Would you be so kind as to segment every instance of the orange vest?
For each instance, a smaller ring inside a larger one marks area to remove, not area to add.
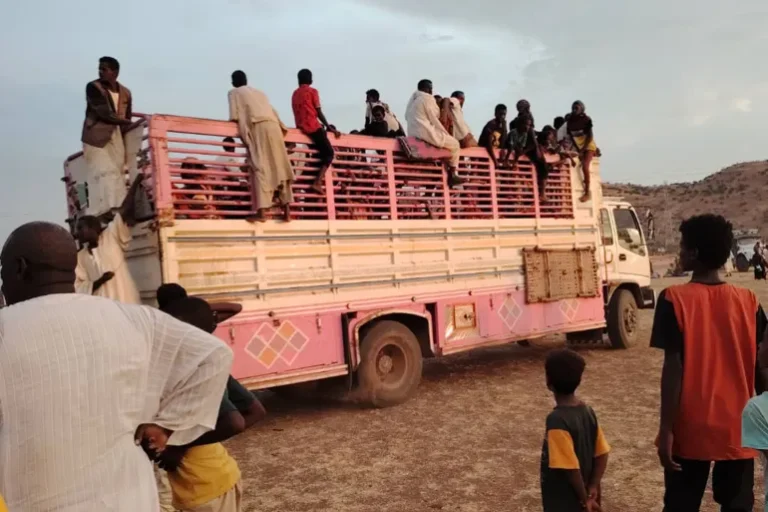
[[[673,453],[679,457],[698,460],[728,460],[753,458],[756,454],[753,450],[741,447],[741,425],[742,411],[754,392],[757,351],[757,313],[759,304],[754,292],[728,284],[711,285],[689,283],[668,288],[665,296],[673,305],[679,328],[683,335],[683,375],[679,415],[675,423]]]

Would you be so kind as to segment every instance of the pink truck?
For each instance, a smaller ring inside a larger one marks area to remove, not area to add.
[[[310,189],[317,163],[307,137],[292,129],[285,139],[296,173],[293,221],[246,222],[252,201],[243,145],[223,142],[224,137],[237,137],[235,123],[166,115],[141,116],[126,137],[126,145],[137,157],[128,174],[142,173],[157,219],[137,225],[126,258],[146,304],[155,304],[155,291],[161,283],[178,282],[191,293],[209,301],[241,302],[244,311],[218,327],[217,335],[236,353],[232,374],[251,389],[275,388],[342,376],[375,406],[395,405],[412,397],[420,381],[423,359],[482,347],[565,333],[572,342],[601,342],[606,331],[611,346],[624,349],[636,339],[636,310],[655,307],[655,296],[650,287],[650,261],[638,217],[629,203],[602,197],[597,159],[592,164],[592,201],[577,202],[583,191],[580,168],[558,163],[547,184],[548,202],[540,203],[533,168],[525,161],[516,169],[496,168],[483,148],[463,149],[459,173],[467,180],[463,187],[448,189],[440,162],[407,159],[396,140],[349,135],[331,139],[337,154],[322,197]],[[88,204],[88,174],[81,153],[67,158],[65,169],[70,218],[77,216]]]

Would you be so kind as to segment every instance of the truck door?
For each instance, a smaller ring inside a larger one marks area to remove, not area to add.
[[[615,230],[614,235],[616,242],[614,246],[616,255],[615,272],[622,281],[631,280],[638,282],[646,282],[649,278],[649,260],[643,233],[635,212],[631,208],[618,206],[613,209],[613,217]]]
[[[616,265],[617,261],[616,249],[614,246],[614,231],[611,214],[607,208],[601,208],[599,214],[599,229],[601,248],[598,254],[601,264],[601,280],[610,282],[617,273]]]

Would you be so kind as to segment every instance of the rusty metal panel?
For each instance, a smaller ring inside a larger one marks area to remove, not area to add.
[[[479,337],[480,333],[477,322],[477,317],[474,303],[463,304],[447,305],[445,309],[445,337],[446,341],[453,342],[468,338]]]
[[[548,302],[572,298],[593,297],[599,296],[599,283],[597,263],[594,248],[577,248],[565,250],[551,250],[527,249],[523,251],[525,268],[526,296],[526,302],[531,303]]]

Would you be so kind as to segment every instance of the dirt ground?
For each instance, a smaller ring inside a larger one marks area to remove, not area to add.
[[[562,340],[535,341],[530,347],[510,346],[481,350],[457,356],[428,361],[418,393],[410,402],[394,408],[373,410],[329,400],[302,404],[267,395],[265,403],[271,413],[268,420],[228,445],[242,468],[246,511],[273,512],[336,511],[449,511],[453,512],[540,511],[539,465],[544,419],[554,403],[544,384],[543,363],[548,351],[563,344]],[[612,449],[604,485],[604,511],[617,512],[661,510],[663,480],[653,444],[658,422],[658,394],[661,353],[647,347],[653,312],[642,312],[640,343],[625,352],[598,348],[580,350],[588,361],[580,396],[595,408]],[[735,275],[732,281],[754,288],[764,304],[768,304],[768,284],[753,281],[750,274]],[[762,470],[756,470],[756,511],[763,510]],[[709,492],[701,511],[716,511]],[[660,289],[678,280],[666,279],[654,283]]]

